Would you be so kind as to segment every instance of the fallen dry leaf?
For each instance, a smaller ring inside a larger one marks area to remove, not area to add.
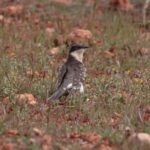
[[[90,39],[92,38],[92,34],[89,30],[81,29],[76,28],[76,29],[73,30],[69,35],[70,38],[79,37],[83,38]]]
[[[102,46],[103,45],[103,41],[101,40],[93,40],[93,43],[97,45],[98,46]]]
[[[9,53],[9,55],[12,59],[13,58],[16,56],[16,53],[12,51],[12,52]]]
[[[52,142],[52,138],[51,135],[47,134],[46,133],[43,137],[43,142],[49,144]]]
[[[145,113],[149,113],[150,115],[150,105],[147,105],[144,109]]]
[[[42,149],[45,150],[50,150],[52,145],[52,139],[51,135],[47,134],[45,134],[42,138]]]
[[[122,97],[128,97],[129,95],[127,92],[123,91],[120,93]]]
[[[4,16],[2,15],[0,15],[0,21],[1,23],[4,19]]]
[[[104,56],[107,58],[114,58],[116,55],[116,51],[115,47],[111,47],[110,49],[104,52]]]
[[[97,149],[100,150],[117,150],[115,148],[111,143],[110,139],[108,138],[104,138],[101,143],[97,145]]]
[[[95,133],[81,133],[81,134],[74,132],[72,132],[69,136],[68,134],[68,138],[73,139],[82,139],[84,141],[91,143],[97,143],[100,139],[101,141],[101,136],[99,134]]]
[[[12,19],[10,18],[5,18],[3,21],[4,25],[8,26],[12,24]]]
[[[11,129],[6,132],[8,135],[12,135],[13,136],[18,135],[18,130],[15,129]]]
[[[128,11],[133,9],[134,8],[133,4],[131,4],[130,0],[110,0],[110,3],[109,3],[111,7],[116,8],[118,8],[124,11]]]
[[[80,137],[80,134],[76,132],[72,132],[68,137],[71,139],[75,139]]]
[[[33,128],[34,133],[38,136],[42,136],[43,135],[43,131],[37,128]]]
[[[144,113],[142,118],[144,122],[145,121],[150,121],[150,114],[146,113]]]
[[[30,77],[35,77],[33,76],[40,78],[45,78],[45,77],[47,73],[46,71],[34,71],[34,72],[31,70],[27,70],[26,73],[27,76]]]
[[[91,6],[95,4],[96,2],[96,0],[86,0],[86,5]]]
[[[142,148],[146,148],[150,149],[150,135],[146,133],[133,133],[128,139],[126,145],[127,143],[128,147],[130,147],[132,150],[132,146],[136,146],[141,148],[144,147]]]
[[[0,147],[1,150],[14,150],[14,144],[10,143],[6,143],[8,144],[4,144],[1,146]]]
[[[42,146],[42,150],[50,150],[51,148],[51,146],[47,144],[43,144]]]
[[[40,71],[38,72],[36,73],[38,74],[35,73],[36,76],[40,78],[45,78],[47,73],[47,71]]]
[[[24,8],[22,5],[10,5],[12,6],[7,6],[7,7],[3,9],[3,12],[8,15],[17,15],[22,13]]]
[[[53,55],[58,53],[59,51],[59,47],[53,47],[50,51],[52,55],[53,53]]]
[[[35,98],[32,94],[26,93],[22,94],[18,94],[17,96],[19,103],[22,103],[26,101],[29,103],[27,104],[33,105],[37,104],[37,102]]]
[[[2,101],[4,104],[8,104],[9,100],[9,99],[8,95],[7,97],[4,97]]]
[[[102,137],[98,134],[94,133],[82,133],[80,136],[81,139],[88,142],[93,143],[97,143],[101,138]]]
[[[150,135],[146,133],[139,133],[131,136],[133,137],[137,137],[141,142],[148,143],[150,146]]]
[[[147,48],[141,48],[140,50],[139,48],[139,52],[141,55],[145,55],[149,53],[150,53],[149,49]]]
[[[89,143],[84,143],[81,145],[83,149],[91,149],[96,145]]]
[[[150,105],[148,105],[143,108],[143,112],[141,116],[141,113],[140,116],[143,122],[144,121],[150,121]]]
[[[113,150],[113,148],[107,145],[103,144],[101,144],[98,148],[98,150]]]
[[[33,77],[34,75],[34,74],[32,70],[28,70],[27,69],[26,74],[28,77]]]
[[[93,36],[92,35],[91,31],[83,29],[76,28],[74,29],[73,30],[68,36],[68,40],[70,41],[77,42],[81,40],[91,40]]]
[[[143,40],[148,41],[150,40],[150,32],[142,32],[142,30],[140,36],[139,34],[139,39],[141,40],[145,39]]]
[[[29,139],[30,144],[35,144],[36,143],[36,139],[32,138]]]

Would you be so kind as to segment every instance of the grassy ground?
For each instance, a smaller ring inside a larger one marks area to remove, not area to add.
[[[84,2],[80,1],[76,1],[71,7],[49,2],[48,0],[39,1],[27,2],[23,2],[25,9],[23,13],[15,16],[4,15],[5,18],[11,19],[10,23],[1,23],[0,26],[0,112],[0,142],[1,148],[24,149],[57,149],[66,150],[70,149],[74,150],[83,149],[102,149],[102,147],[109,149],[123,149],[123,144],[125,140],[124,133],[126,127],[130,127],[132,131],[150,133],[150,120],[144,117],[144,109],[150,104],[150,67],[149,62],[150,56],[148,51],[150,50],[150,33],[140,26],[141,16],[135,12],[129,13],[114,12],[102,7],[98,2],[93,6],[83,6]],[[74,98],[64,102],[59,103],[54,103],[49,106],[45,104],[45,100],[53,91],[55,87],[57,68],[66,56],[65,40],[68,34],[75,27],[82,27],[91,31],[93,35],[94,42],[87,42],[91,47],[85,55],[85,64],[87,68],[87,77],[85,83],[85,92],[84,96]],[[17,94],[31,93],[36,97],[38,104],[31,106],[26,103],[20,104],[17,99]],[[56,32],[51,38],[46,34],[45,30],[49,23],[54,27]],[[50,54],[50,49],[54,47],[56,39],[61,50],[55,55]],[[102,8],[102,13],[98,10]],[[4,7],[8,4],[3,3]]]

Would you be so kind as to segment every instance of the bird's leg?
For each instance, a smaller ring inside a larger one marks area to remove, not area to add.
[[[71,99],[72,100],[75,96],[76,91],[72,89],[71,88],[68,92],[68,94]]]
[[[80,97],[80,94],[77,89],[72,90],[74,89],[70,90],[69,92],[69,95],[72,101],[73,100],[77,98]]]
[[[65,95],[63,97],[62,101],[65,102],[66,102],[68,97],[69,93],[65,93]]]

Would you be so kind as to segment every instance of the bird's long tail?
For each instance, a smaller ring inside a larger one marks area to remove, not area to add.
[[[53,95],[47,99],[47,101],[51,101],[58,100],[65,92],[66,91],[62,89],[58,89],[53,93],[55,94],[51,94]]]

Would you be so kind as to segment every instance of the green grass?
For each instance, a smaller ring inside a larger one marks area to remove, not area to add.
[[[33,19],[26,20],[24,14],[20,17],[21,24],[13,18],[12,25],[8,26],[0,24],[0,53],[0,117],[0,135],[2,139],[0,143],[14,143],[15,147],[19,144],[19,148],[24,147],[33,150],[42,149],[43,144],[42,140],[43,136],[36,136],[33,129],[35,127],[41,130],[46,134],[51,135],[52,139],[52,149],[59,149],[63,147],[74,150],[83,149],[80,139],[70,139],[66,137],[74,131],[79,134],[89,132],[98,134],[103,138],[95,146],[101,143],[108,138],[112,146],[120,149],[124,140],[124,131],[127,126],[138,132],[145,132],[150,133],[150,127],[149,122],[140,122],[138,115],[139,108],[150,104],[150,87],[149,83],[150,77],[149,56],[139,54],[138,49],[150,47],[149,40],[143,37],[140,29],[138,20],[133,21],[133,15],[108,11],[104,11],[102,16],[93,11],[98,7],[98,2],[95,7],[81,5],[81,2],[77,2],[71,7],[50,3],[46,0],[43,3],[43,11],[38,10],[36,6],[37,2],[32,3],[26,9],[29,14],[36,13],[41,21],[36,25]],[[80,97],[68,98],[64,104],[54,103],[49,106],[45,104],[45,100],[54,90],[56,81],[57,69],[61,64],[61,58],[66,57],[67,53],[65,49],[65,41],[69,32],[76,26],[82,26],[92,32],[94,39],[102,41],[101,45],[90,42],[91,47],[87,52],[85,56],[85,64],[87,68],[87,77],[85,83],[85,94]],[[27,103],[19,104],[16,96],[25,93],[31,93],[37,98],[38,104],[30,107]],[[62,49],[55,56],[51,55],[50,50],[54,45],[54,39],[60,36],[64,37],[64,42],[58,46]],[[50,39],[45,32],[47,21],[51,21],[56,29],[56,34]],[[112,47],[115,47],[116,58],[109,58],[105,57],[104,52]],[[10,129],[18,129],[19,135],[8,136],[6,132]],[[43,78],[35,73],[46,73]],[[6,103],[2,100],[6,97],[9,97],[9,101]],[[113,118],[118,119],[116,124],[111,122]],[[36,142],[32,144],[31,138],[35,139]],[[96,26],[100,28],[100,32],[98,32]],[[56,13],[58,16],[49,15]],[[30,76],[28,72],[34,72]],[[60,19],[61,15],[66,17]],[[54,59],[56,63],[52,66]],[[127,94],[124,97],[123,93]]]

